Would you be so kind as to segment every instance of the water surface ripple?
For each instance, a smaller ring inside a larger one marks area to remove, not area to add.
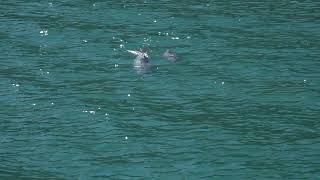
[[[204,0],[191,2],[167,0],[153,1],[149,0],[127,1],[33,1],[20,0],[0,2],[0,160],[0,179],[139,179],[144,178],[167,179],[317,179],[320,175],[320,113],[320,70],[320,26],[319,1],[218,1]],[[137,72],[133,67],[133,57],[125,50],[147,48],[153,64],[152,71],[145,73]],[[160,56],[168,48],[179,55],[179,60],[173,64]]]

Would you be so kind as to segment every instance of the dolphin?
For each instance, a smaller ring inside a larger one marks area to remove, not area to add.
[[[136,70],[137,68],[138,72],[144,72],[148,71],[151,67],[151,63],[149,58],[149,54],[148,56],[147,52],[141,51],[143,50],[137,51],[131,50],[127,50],[127,52],[128,52],[136,56],[136,57],[134,61],[134,66]]]
[[[178,58],[178,56],[174,53],[168,49],[163,53],[163,55],[162,56],[166,59],[172,62],[175,62]]]

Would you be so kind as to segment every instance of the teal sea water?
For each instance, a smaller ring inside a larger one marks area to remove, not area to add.
[[[214,1],[206,0],[192,1],[154,0],[88,1],[61,1],[9,0],[0,3],[0,179],[221,179],[317,179],[320,175],[320,15],[320,1]],[[137,50],[147,48],[153,67],[149,72],[140,72],[132,67],[134,58],[126,50]],[[165,60],[161,55],[166,49],[170,49],[179,55],[179,60],[174,63]]]

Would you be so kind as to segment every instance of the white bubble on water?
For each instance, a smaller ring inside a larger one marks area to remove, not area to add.
[[[115,63],[114,67],[118,67],[120,65],[116,64]]]
[[[129,137],[125,136],[125,140],[129,139],[127,138]]]
[[[132,95],[128,94],[128,98],[129,97]]]
[[[109,114],[107,113],[105,113],[105,119],[108,120],[109,120]]]
[[[47,36],[48,34],[48,30],[40,30],[41,37],[42,36]]]
[[[223,86],[225,82],[221,82],[221,83]]]
[[[36,103],[34,103],[31,105],[36,106]]]
[[[119,47],[122,48],[125,46],[122,44],[121,43]]]
[[[158,21],[156,20],[152,21],[155,23]]]
[[[88,112],[91,114],[95,114],[96,112],[92,110]]]

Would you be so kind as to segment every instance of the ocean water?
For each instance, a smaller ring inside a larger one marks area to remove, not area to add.
[[[0,3],[0,179],[317,179],[320,175],[320,20],[320,1],[218,1],[206,0],[192,1],[154,0],[86,1],[8,0]],[[141,48],[147,49],[153,65],[150,71],[142,72],[132,67],[134,58],[125,50],[137,50]],[[165,60],[161,55],[168,48],[179,55],[178,61],[174,63]]]

